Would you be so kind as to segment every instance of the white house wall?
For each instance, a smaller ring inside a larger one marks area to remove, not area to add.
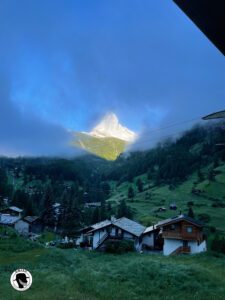
[[[132,234],[129,233],[124,231],[123,234],[123,238],[126,239],[132,239],[133,240],[134,239]]]
[[[28,234],[29,232],[29,225],[28,223],[23,221],[24,220],[18,220],[20,221],[16,222],[14,226],[15,230],[16,230],[20,233],[24,234]]]
[[[152,247],[150,246],[154,246],[154,234],[148,233],[150,234],[145,234],[142,239],[142,245],[146,245]]]
[[[163,254],[165,255],[169,255],[178,248],[178,247],[183,246],[183,242],[182,240],[170,239],[164,239]]]
[[[164,239],[163,254],[165,255],[169,255],[178,248],[178,247],[183,246],[183,240],[169,239]],[[192,253],[193,254],[207,251],[207,248],[206,241],[204,241],[200,244],[198,245],[197,241],[188,241],[188,245],[190,248],[190,253]]]
[[[82,243],[84,241],[84,237],[83,233],[82,233],[79,238],[76,239],[76,245],[79,246],[81,242]]]
[[[206,241],[203,241],[201,244],[197,245],[199,244],[195,241],[191,241],[189,242],[188,243],[188,247],[189,245],[191,249],[191,253],[198,253],[207,251],[207,248]]]
[[[93,249],[96,249],[98,247],[98,243],[99,241],[107,232],[106,228],[101,229],[97,230],[96,230],[93,235]]]

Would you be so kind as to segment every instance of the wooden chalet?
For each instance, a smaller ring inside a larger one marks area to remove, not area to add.
[[[147,228],[136,222],[124,217],[119,219],[111,218],[111,220],[105,220],[85,228],[80,231],[80,236],[77,240],[77,245],[81,245],[89,247],[92,249],[96,249],[104,247],[104,242],[107,240],[130,240],[134,242],[134,246],[137,251],[161,251],[165,255],[170,255],[184,253],[188,253],[190,254],[203,252],[207,250],[205,237],[203,233],[203,225],[199,222],[185,215],[181,215],[161,221]]]
[[[181,214],[182,215],[162,221],[157,223],[155,227],[160,228],[159,234],[164,241],[163,247],[163,251],[164,255],[176,254],[181,253],[197,253],[201,252],[206,251],[206,244],[205,237],[203,233],[203,224],[185,215]]]

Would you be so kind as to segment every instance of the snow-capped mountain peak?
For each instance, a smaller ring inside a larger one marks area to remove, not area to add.
[[[119,122],[118,117],[113,113],[107,113],[103,118],[98,125],[93,128],[89,134],[93,136],[102,138],[105,137],[114,137],[128,142],[132,142],[136,139],[137,135],[132,131],[127,128],[122,126]]]

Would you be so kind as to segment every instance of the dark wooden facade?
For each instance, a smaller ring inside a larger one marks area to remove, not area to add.
[[[195,240],[199,242],[203,241],[203,236],[202,227],[195,224],[187,221],[185,220],[181,220],[178,222],[171,223],[169,224],[165,224],[162,228],[162,237],[165,238],[169,239],[169,238],[173,239],[190,240]]]

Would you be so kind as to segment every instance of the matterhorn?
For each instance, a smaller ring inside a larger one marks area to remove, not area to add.
[[[137,134],[125,127],[120,124],[117,116],[113,113],[107,113],[103,118],[90,132],[75,132],[74,135],[73,145],[83,149],[100,157],[109,160],[114,160],[123,152],[127,149],[127,146],[134,142],[137,138]]]

